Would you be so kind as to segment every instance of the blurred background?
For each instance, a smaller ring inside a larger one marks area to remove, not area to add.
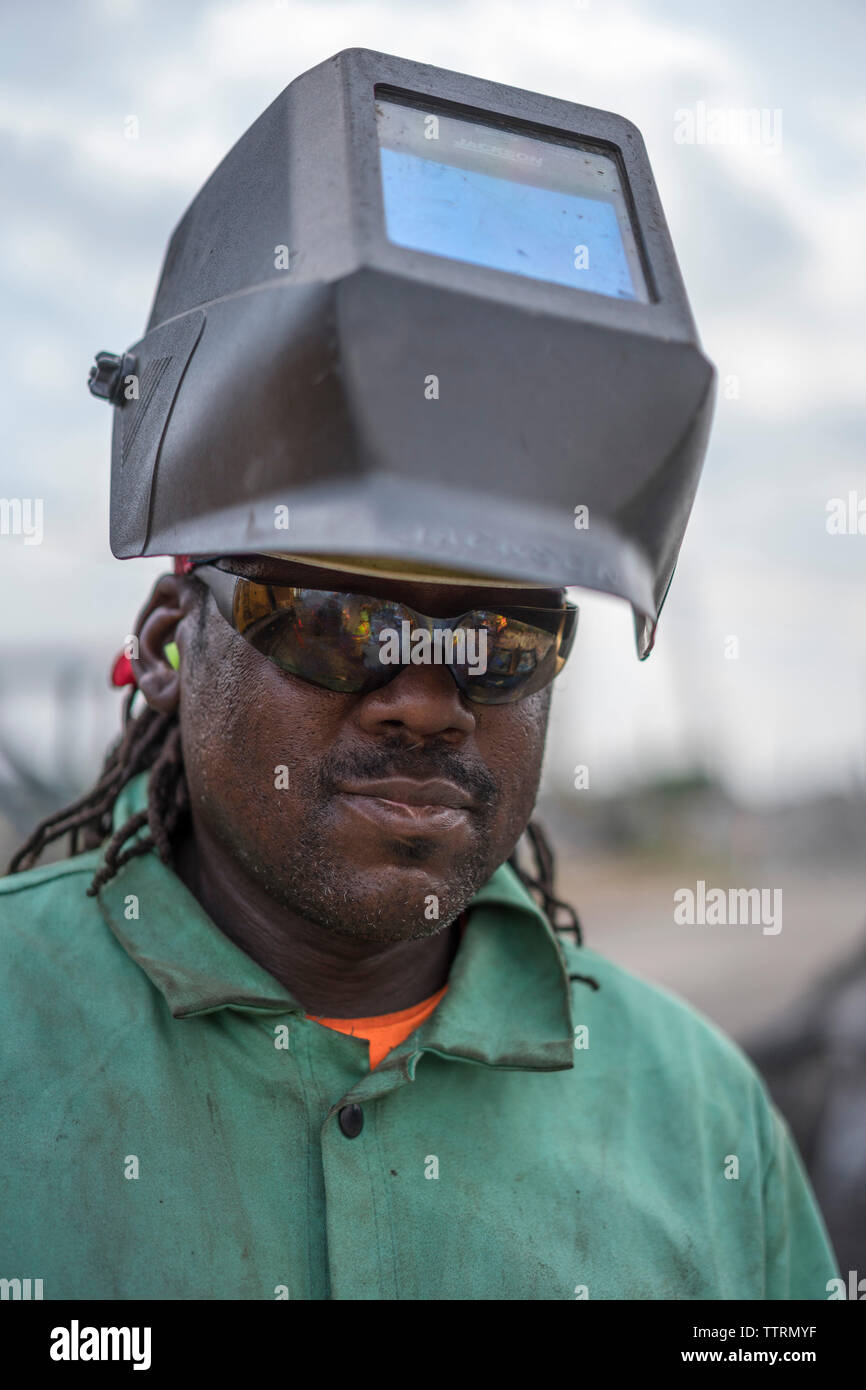
[[[639,665],[626,604],[576,592],[582,625],[570,666],[557,683],[539,811],[557,853],[560,895],[578,906],[587,944],[692,1002],[752,1054],[794,1129],[831,1231],[842,1272],[866,1266],[866,352],[866,101],[862,80],[866,13],[860,1],[734,0],[696,12],[692,0],[440,0],[433,6],[375,0],[186,0],[82,0],[66,5],[33,0],[2,12],[0,103],[3,442],[0,499],[42,499],[42,543],[31,544],[9,524],[0,535],[0,852],[3,864],[36,820],[88,787],[119,728],[121,695],[108,686],[108,672],[163,561],[115,562],[108,547],[110,411],[85,389],[93,353],[123,350],[143,332],[168,235],[203,180],[243,131],[297,74],[345,47],[366,46],[621,113],[639,125],[648,149],[705,349],[719,368],[719,401],[704,477],[651,659]],[[677,925],[673,894],[697,885],[780,890],[783,929],[770,935],[759,925]]]

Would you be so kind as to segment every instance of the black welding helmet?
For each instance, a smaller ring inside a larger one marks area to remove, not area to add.
[[[433,573],[457,573],[551,587],[580,586],[624,597],[634,607],[639,655],[648,655],[696,491],[712,414],[715,372],[701,350],[641,135],[630,122],[613,114],[370,51],[351,48],[295,79],[241,138],[200,191],[171,238],[146,333],[121,357],[99,354],[90,389],[114,403],[110,539],[114,556],[282,553]]]

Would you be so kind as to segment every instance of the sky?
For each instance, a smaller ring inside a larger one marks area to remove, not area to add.
[[[701,486],[651,658],[636,661],[630,611],[622,601],[573,593],[583,609],[576,650],[556,689],[544,776],[549,786],[568,787],[576,765],[587,767],[592,789],[611,793],[648,778],[704,769],[746,801],[776,800],[840,789],[863,795],[866,785],[866,533],[827,532],[828,505],[853,493],[866,512],[866,334],[866,99],[862,79],[866,9],[859,0],[706,4],[652,0],[479,0],[431,5],[364,0],[245,0],[233,3],[90,0],[6,2],[0,18],[0,278],[4,330],[0,338],[0,498],[43,498],[43,543],[0,534],[1,725],[38,759],[52,757],[42,652],[48,647],[70,680],[96,683],[103,711],[86,737],[101,747],[113,733],[120,707],[103,678],[164,562],[114,560],[108,545],[110,410],[86,391],[87,370],[97,349],[123,350],[143,332],[169,234],[211,169],[277,94],[299,73],[346,47],[368,47],[617,112],[634,121],[644,136],[703,345],[719,372],[719,403]],[[740,111],[760,113],[751,140],[741,139]],[[704,139],[712,112],[719,139]]]

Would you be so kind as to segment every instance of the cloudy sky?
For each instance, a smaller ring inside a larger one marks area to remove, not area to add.
[[[44,541],[38,546],[0,535],[4,720],[39,751],[46,711],[31,678],[14,699],[14,670],[27,668],[26,646],[53,644],[99,678],[119,646],[162,563],[113,560],[108,546],[109,410],[89,396],[84,381],[94,351],[124,349],[143,329],[168,235],[204,178],[250,123],[294,76],[346,46],[370,47],[621,113],[637,123],[645,138],[705,348],[719,369],[721,390],[702,486],[651,659],[636,662],[629,609],[619,601],[585,598],[581,637],[556,699],[546,776],[565,784],[575,763],[586,764],[597,791],[700,765],[752,800],[866,783],[866,535],[828,535],[827,503],[854,490],[865,505],[866,101],[862,79],[866,10],[860,0],[767,0],[696,6],[693,0],[485,0],[427,5],[381,0],[243,0],[237,3],[166,3],[162,0],[22,0],[3,6],[0,93],[3,444],[0,460],[0,498],[44,498]],[[763,139],[739,142],[731,119],[720,143],[678,141],[685,113],[763,111]],[[138,118],[138,140],[123,136],[130,115]],[[113,732],[110,702],[98,740]]]

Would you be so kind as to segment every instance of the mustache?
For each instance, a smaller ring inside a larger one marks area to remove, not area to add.
[[[319,768],[320,785],[332,791],[338,783],[394,777],[404,777],[422,780],[438,776],[448,779],[482,805],[496,806],[501,795],[499,786],[487,767],[477,759],[468,759],[443,745],[431,745],[424,749],[408,749],[400,742],[376,749],[360,750],[352,754],[336,753],[324,759]]]

